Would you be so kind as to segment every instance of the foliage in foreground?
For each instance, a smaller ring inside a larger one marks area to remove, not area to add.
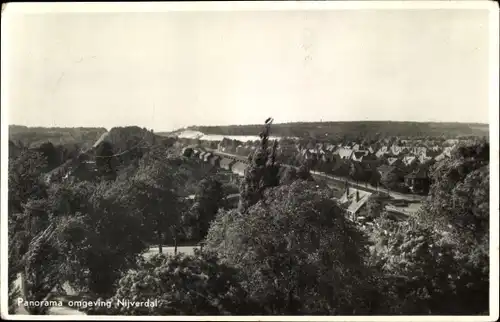
[[[440,315],[453,315],[481,314],[488,309],[488,282],[487,269],[473,265],[470,261],[470,257],[475,250],[461,248],[446,234],[440,233],[431,227],[423,225],[415,220],[407,222],[394,222],[384,216],[375,221],[377,227],[374,231],[376,244],[371,255],[371,265],[378,270],[381,277],[379,281],[380,292],[384,295],[389,314],[417,315],[421,314]],[[484,260],[481,265],[488,265]]]
[[[155,255],[148,260],[144,260],[139,263],[137,269],[130,272],[120,279],[118,288],[115,295],[109,299],[114,305],[111,309],[105,308],[90,308],[86,311],[89,314],[123,315],[154,315],[158,316],[179,315],[249,315],[258,312],[257,307],[252,303],[239,283],[238,272],[234,269],[226,265],[218,263],[217,257],[213,254],[197,252],[193,256],[179,255],[173,256]],[[120,305],[118,300],[128,299],[136,301],[157,301],[157,307],[125,307]]]
[[[471,146],[462,147],[450,158],[437,163],[432,170],[433,183],[425,207],[416,219],[400,223],[389,221],[381,212],[383,200],[375,195],[368,205],[368,212],[377,225],[369,232],[377,243],[368,251],[368,238],[347,220],[328,190],[311,181],[306,166],[297,173],[292,170],[279,173],[273,171],[274,154],[267,147],[254,157],[254,171],[249,171],[241,188],[242,208],[225,211],[219,210],[210,226],[204,252],[189,256],[156,256],[146,261],[141,260],[141,253],[152,243],[176,235],[182,219],[189,217],[180,199],[192,170],[181,165],[184,161],[153,149],[128,165],[129,169],[110,180],[69,182],[48,186],[42,181],[47,162],[42,152],[23,150],[9,162],[9,249],[9,295],[11,302],[16,293],[13,283],[18,272],[26,273],[28,299],[42,299],[55,287],[67,282],[80,291],[88,291],[95,297],[127,298],[133,300],[160,299],[160,308],[134,308],[99,311],[89,310],[90,314],[158,315],[281,314],[341,315],[362,314],[480,314],[488,311],[489,287],[489,172],[487,144]],[[199,185],[192,227],[198,226],[201,237],[219,207],[221,185],[209,179]],[[33,310],[33,314],[45,314],[44,310]]]
[[[182,223],[190,240],[195,240],[200,241],[204,239],[208,231],[211,222],[214,218],[218,211],[223,205],[224,194],[223,187],[221,183],[215,179],[211,178],[204,179],[199,183],[197,194],[196,192],[194,203],[189,211],[182,217]]]
[[[365,300],[364,293],[370,292],[367,282],[367,271],[364,264],[367,248],[365,237],[344,216],[338,205],[330,198],[329,191],[319,189],[312,183],[300,180],[288,186],[283,186],[268,190],[263,199],[243,213],[235,212],[220,212],[212,225],[206,242],[207,248],[219,254],[224,261],[242,271],[245,288],[253,298],[266,307],[266,314],[361,314],[370,304]]]

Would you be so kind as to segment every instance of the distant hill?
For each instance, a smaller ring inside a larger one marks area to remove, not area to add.
[[[65,158],[58,166],[53,168],[47,176],[50,178],[51,182],[63,180],[61,179],[69,174],[89,179],[95,176],[95,172],[89,172],[86,162],[94,160],[98,166],[98,163],[95,157],[103,152],[104,144],[109,144],[111,149],[112,156],[111,156],[113,167],[119,167],[115,169],[122,169],[128,166],[132,163],[137,163],[142,156],[155,145],[161,145],[168,147],[174,144],[175,139],[166,138],[155,134],[149,130],[135,126],[130,126],[126,127],[117,127],[113,128],[109,131],[105,131],[98,136],[92,141],[86,143],[86,148],[81,150],[75,155],[69,158]]]
[[[175,130],[177,131],[165,132],[155,132],[155,134],[160,136],[167,137],[173,137],[177,135],[177,133],[181,132],[183,130]]]
[[[74,128],[48,127],[31,127],[15,125],[9,125],[9,140],[13,141],[17,145],[20,141],[25,147],[35,148],[45,143],[49,142],[55,145],[64,145],[77,144],[83,149],[91,147],[100,136],[107,131],[105,128],[86,128],[82,127]]]
[[[91,155],[98,150],[100,145],[106,142],[110,144],[113,154],[119,159],[122,164],[128,164],[132,161],[140,159],[151,147],[161,145],[165,147],[171,147],[175,142],[175,138],[170,138],[158,135],[150,130],[136,126],[128,126],[126,127],[113,127],[110,131],[106,132],[93,142],[92,148],[87,151],[86,154]]]
[[[272,130],[272,135],[282,137],[317,138],[343,139],[372,138],[372,139],[395,136],[400,137],[437,137],[454,138],[462,136],[489,136],[489,125],[478,123],[449,123],[427,122],[403,122],[381,121],[353,121],[351,122],[308,122],[278,123],[273,125]],[[192,126],[187,128],[188,130],[201,132],[205,134],[230,135],[258,135],[262,129],[262,124],[253,124],[251,125],[207,126]]]

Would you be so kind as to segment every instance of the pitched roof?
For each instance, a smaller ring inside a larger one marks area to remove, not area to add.
[[[390,149],[391,153],[394,155],[398,155],[403,152],[403,147],[395,145],[392,145]]]
[[[352,153],[351,158],[356,161],[361,161],[362,157],[366,154],[356,151]]]
[[[435,159],[437,161],[439,161],[446,158],[450,158],[451,156],[451,154],[455,147],[445,147],[442,153],[436,156]]]
[[[336,150],[338,148],[334,145],[330,144],[328,144],[326,148],[326,150],[332,152]]]
[[[415,154],[416,155],[426,155],[427,151],[427,148],[425,147],[412,147],[414,148],[410,149],[411,153]]]
[[[432,160],[432,157],[429,157],[424,155],[420,155],[419,158],[420,163],[424,163],[428,162]]]
[[[334,153],[339,155],[341,159],[349,159],[351,156],[353,152],[353,150],[351,149],[341,148],[334,152]]]
[[[354,151],[352,154],[352,159],[356,161],[362,161],[363,157],[367,156],[369,153],[369,151],[365,150],[357,150],[359,151]]]
[[[405,165],[408,166],[414,163],[415,162],[419,160],[414,156],[406,156],[402,158],[404,159],[402,160]]]
[[[244,175],[246,168],[247,170],[248,165],[242,162],[236,162],[232,167],[232,171],[237,173],[241,175]]]
[[[398,162],[399,160],[398,158],[392,157],[391,158],[387,158],[389,159],[387,160],[390,166],[391,165],[392,165]]]
[[[383,146],[376,152],[376,156],[380,158],[382,156],[388,153],[389,151],[388,152],[388,148],[387,146]]]
[[[434,158],[436,161],[440,161],[446,158],[447,157],[445,153],[442,153],[438,155]]]
[[[345,204],[348,211],[354,214],[358,212],[361,207],[365,204],[371,195],[371,193],[366,191],[356,189],[352,188],[349,188],[349,194],[345,193],[342,196],[339,200],[340,204]],[[356,200],[356,195],[359,194],[359,200]]]

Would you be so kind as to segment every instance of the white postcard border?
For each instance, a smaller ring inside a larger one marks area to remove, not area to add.
[[[28,318],[32,320],[107,320],[192,321],[307,321],[469,321],[496,321],[499,316],[498,304],[499,300],[499,238],[498,197],[499,185],[498,181],[499,173],[499,68],[499,11],[497,2],[487,1],[346,1],[280,2],[276,1],[260,2],[204,2],[168,3],[162,2],[93,3],[89,2],[71,3],[9,3],[2,10],[2,56],[1,65],[2,79],[9,71],[8,58],[4,49],[9,44],[8,33],[4,32],[8,25],[8,20],[20,14],[99,12],[155,12],[178,11],[246,11],[309,10],[353,10],[366,9],[379,10],[383,9],[398,10],[425,9],[478,9],[489,10],[490,64],[490,140],[491,144],[490,161],[491,186],[490,193],[490,233],[490,252],[490,316],[300,316],[156,316],[78,316],[63,315],[38,316],[12,315],[7,314],[8,300],[8,281],[7,270],[8,264],[7,242],[7,215],[8,145],[8,83],[2,82],[1,90],[1,181],[1,199],[0,238],[1,262],[0,305],[2,317],[13,320],[22,320]]]

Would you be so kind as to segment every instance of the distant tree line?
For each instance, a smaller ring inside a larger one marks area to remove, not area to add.
[[[89,148],[102,134],[106,132],[106,128],[88,128],[80,127],[74,128],[46,127],[30,127],[14,125],[9,125],[9,139],[19,146],[30,147],[36,147],[42,144],[49,142],[55,145],[67,145],[76,144],[84,148]]]
[[[371,121],[354,121],[352,122],[300,122],[276,124],[273,127],[272,135],[282,137],[311,138],[319,140],[354,140],[358,139],[367,140],[378,140],[381,138],[394,137],[409,138],[441,137],[445,139],[460,136],[488,136],[488,125],[484,124],[448,123],[413,122]],[[254,135],[260,131],[260,125],[230,125],[228,126],[194,126],[187,129],[203,132],[206,134],[229,135]]]

